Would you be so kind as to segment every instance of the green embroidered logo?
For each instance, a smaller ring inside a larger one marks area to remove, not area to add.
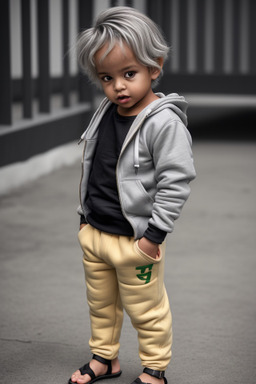
[[[136,267],[136,270],[140,270],[142,272],[136,275],[140,280],[146,281],[145,282],[145,284],[149,283],[151,278],[151,273],[153,265],[154,264],[150,264],[150,265]]]

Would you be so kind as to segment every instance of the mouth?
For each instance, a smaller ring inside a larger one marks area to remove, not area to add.
[[[126,103],[130,101],[130,97],[125,95],[120,95],[122,96],[118,96],[117,100],[119,101],[117,102],[124,104],[122,103]]]

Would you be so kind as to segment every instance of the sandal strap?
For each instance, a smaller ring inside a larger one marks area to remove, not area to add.
[[[98,355],[94,354],[93,355],[92,359],[99,361],[99,362],[108,366],[108,369],[106,374],[111,374],[112,372],[112,367],[111,360],[106,359]]]
[[[165,371],[154,370],[146,367],[147,368],[144,368],[143,372],[149,374],[149,375],[160,379],[163,378],[164,378],[165,372]]]
[[[79,369],[81,373],[81,375],[83,375],[88,374],[91,378],[91,380],[93,380],[97,377],[96,376],[93,370],[90,367],[88,362],[87,364],[86,364],[82,367]]]

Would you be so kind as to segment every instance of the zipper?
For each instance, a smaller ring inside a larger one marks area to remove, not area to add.
[[[79,186],[79,196],[80,204],[83,212],[84,214],[83,203],[82,205],[81,190],[82,181],[84,174],[84,158],[86,146],[87,142],[85,141],[84,147],[82,155],[81,168],[81,174]],[[81,140],[80,141],[80,142],[84,140],[83,139]]]
[[[120,160],[120,158],[124,150],[130,142],[133,136],[132,136],[122,148],[120,152],[116,167],[116,184],[119,198],[121,211],[123,215],[130,224],[133,229],[134,237],[136,236],[136,232],[135,228],[129,219],[126,213],[123,208],[123,204],[121,195],[120,193],[118,176],[118,172]],[[135,133],[134,133],[135,135],[140,126],[140,122],[136,127]],[[137,173],[138,171],[138,167],[135,172]],[[144,122],[144,119],[143,120]]]

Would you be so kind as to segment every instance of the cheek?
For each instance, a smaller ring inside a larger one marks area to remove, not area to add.
[[[133,92],[137,93],[139,95],[144,93],[145,91],[146,88],[147,90],[147,85],[146,81],[142,81],[142,82],[139,83],[141,84],[137,84],[133,89]]]
[[[105,86],[103,83],[102,88],[102,89],[104,93],[109,95],[110,94],[112,93],[112,87],[108,85],[105,84]]]

